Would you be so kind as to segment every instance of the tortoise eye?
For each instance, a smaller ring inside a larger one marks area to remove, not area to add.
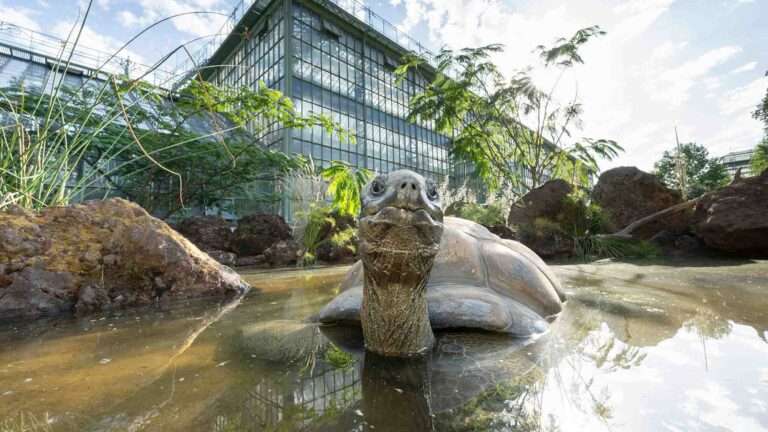
[[[427,197],[431,200],[437,200],[439,197],[439,192],[438,192],[436,184],[433,182],[429,182],[428,181],[426,193],[427,191]]]
[[[385,186],[383,182],[378,178],[375,178],[371,184],[370,189],[370,190],[373,195],[379,195],[383,194],[385,190]]]

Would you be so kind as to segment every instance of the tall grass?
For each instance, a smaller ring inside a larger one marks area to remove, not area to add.
[[[212,196],[199,192],[214,190],[221,195],[242,186],[236,180],[244,177],[243,185],[261,178],[251,174],[275,170],[280,175],[300,165],[294,157],[264,150],[259,152],[252,151],[253,136],[243,137],[246,125],[276,122],[286,129],[319,126],[343,139],[353,139],[326,116],[313,114],[303,117],[297,113],[292,102],[278,91],[261,84],[258,88],[222,89],[195,79],[179,92],[170,92],[137,79],[109,74],[103,69],[109,60],[104,62],[95,74],[107,79],[88,78],[79,88],[65,82],[72,58],[89,15],[91,0],[82,19],[74,27],[45,82],[38,88],[27,87],[22,80],[0,91],[0,209],[13,204],[35,210],[49,206],[62,205],[85,198],[99,198],[115,193],[142,202],[153,203],[152,199],[142,200],[142,195],[174,191],[176,204],[182,207],[188,198],[207,204]],[[193,133],[186,129],[189,119],[203,115],[212,129],[203,133]],[[138,37],[168,17],[160,20],[142,30],[111,57],[116,55]],[[158,69],[169,59],[168,54],[143,74],[142,78]],[[249,164],[272,167],[262,170],[249,168]],[[194,182],[200,177],[207,177],[202,185]],[[199,174],[208,171],[219,173],[213,176]],[[206,163],[210,169],[201,169],[199,165]],[[185,191],[185,183],[195,186]],[[277,164],[286,169],[272,169]],[[216,67],[246,67],[224,65]]]

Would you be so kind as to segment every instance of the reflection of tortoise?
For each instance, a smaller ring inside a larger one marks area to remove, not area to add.
[[[463,219],[449,217],[443,218],[439,197],[433,185],[418,174],[404,170],[378,177],[364,190],[359,232],[362,260],[354,266],[342,284],[342,293],[322,310],[318,317],[320,322],[362,324],[367,348],[388,355],[412,355],[428,350],[434,342],[431,329],[464,328],[503,332],[518,336],[529,336],[545,331],[548,326],[546,319],[559,314],[565,297],[554,274],[536,254],[518,242],[501,239],[480,225]]]

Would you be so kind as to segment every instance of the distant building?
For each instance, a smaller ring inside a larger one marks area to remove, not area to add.
[[[421,46],[361,4],[353,0],[274,0],[270,1],[246,1],[244,13],[234,12],[239,21],[200,68],[201,75],[213,83],[229,87],[256,86],[261,81],[291,97],[302,114],[325,113],[356,136],[356,144],[344,142],[318,127],[301,130],[285,130],[276,125],[254,125],[254,132],[261,126],[266,126],[262,138],[265,145],[274,149],[311,156],[317,165],[324,166],[334,160],[346,161],[354,166],[384,173],[407,167],[435,179],[441,179],[451,172],[448,154],[450,138],[435,132],[433,123],[425,122],[417,124],[406,121],[410,98],[422,91],[428,82],[428,78],[412,70],[404,81],[397,84],[394,71],[403,55],[411,50],[426,51]]]
[[[751,167],[751,160],[755,150],[744,150],[729,153],[721,157],[720,160],[725,166],[728,172],[731,176],[735,175],[739,168],[741,168],[741,175],[745,177],[752,176]]]
[[[292,98],[300,114],[324,113],[356,136],[355,143],[346,142],[318,127],[296,130],[281,128],[279,124],[250,124],[249,128],[266,148],[311,156],[317,166],[326,166],[333,160],[345,161],[356,167],[384,173],[403,168],[412,169],[439,182],[450,179],[453,186],[467,184],[480,192],[483,188],[470,163],[453,163],[449,157],[451,137],[436,132],[434,123],[425,121],[416,123],[407,121],[410,98],[422,92],[433,76],[429,67],[411,70],[402,82],[396,79],[394,72],[404,54],[413,52],[430,57],[424,47],[356,0],[242,0],[219,32],[193,55],[188,64],[180,66],[173,74],[157,73],[150,76],[155,84],[170,90],[179,89],[194,73],[215,84],[232,88],[255,87],[260,81]],[[0,87],[22,77],[27,82],[44,83],[56,63],[56,48],[61,42],[47,36],[31,32],[20,34],[16,26],[0,23]],[[70,73],[65,79],[77,85],[96,73],[107,54],[78,50]],[[115,57],[105,70],[140,77],[144,67]],[[246,204],[249,197],[231,197],[238,214],[255,211]],[[293,211],[289,202],[285,202],[278,211],[290,218]],[[253,185],[261,190],[265,185]]]

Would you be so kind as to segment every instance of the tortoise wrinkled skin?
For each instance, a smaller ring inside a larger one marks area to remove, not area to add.
[[[376,178],[365,187],[362,196],[362,208],[359,220],[359,249],[361,260],[353,266],[342,284],[342,293],[319,312],[319,321],[326,324],[350,324],[362,326],[366,349],[387,356],[409,357],[428,353],[434,343],[433,329],[473,329],[506,333],[514,336],[527,337],[544,333],[549,323],[561,310],[565,297],[555,275],[537,255],[520,243],[499,238],[480,225],[467,220],[443,216],[439,193],[434,183],[411,171],[399,170]]]

